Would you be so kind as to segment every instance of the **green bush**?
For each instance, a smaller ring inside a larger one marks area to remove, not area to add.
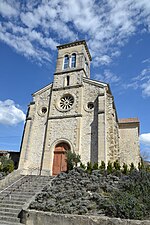
[[[134,195],[130,194],[132,193],[125,192],[121,192],[117,191],[119,192],[113,193],[113,197],[109,200],[109,204],[108,202],[106,209],[105,207],[105,214],[108,216],[117,217],[125,219],[142,219],[145,215],[145,209],[144,204],[142,204],[139,202],[137,200]]]
[[[14,163],[11,159],[6,156],[1,156],[0,159],[0,170],[1,172],[10,173],[14,170]]]
[[[91,162],[87,162],[87,169],[86,169],[89,174],[91,174],[92,170],[93,170],[92,163]]]
[[[99,167],[100,172],[103,173],[104,173],[104,172],[106,168],[105,162],[103,161],[101,161],[101,165]]]
[[[150,173],[145,170],[139,170],[141,171],[133,170],[132,170],[129,175],[122,179],[120,185],[119,189],[117,191],[113,191],[110,198],[106,200],[104,207],[105,214],[108,216],[124,218],[135,219],[149,219],[150,217]]]
[[[86,166],[81,162],[80,164],[80,168],[84,169],[85,170],[86,170]]]
[[[131,173],[134,169],[135,171],[135,167],[133,163],[133,161],[130,165],[130,171]]]
[[[113,173],[113,166],[111,162],[109,161],[108,160],[107,171],[108,175],[109,174]]]
[[[75,153],[76,152],[67,151],[66,154],[67,169],[67,171],[73,170],[72,169],[76,166],[77,166],[78,163],[81,162],[80,157],[80,155]]]
[[[124,163],[123,165],[122,172],[123,174],[127,175],[128,173],[128,168],[127,164]]]
[[[119,161],[117,159],[113,164],[115,170],[118,170],[116,171],[120,170],[121,167]]]
[[[93,170],[98,170],[98,163],[95,162],[93,166]]]

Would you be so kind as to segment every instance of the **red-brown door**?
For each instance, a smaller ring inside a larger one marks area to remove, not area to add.
[[[56,175],[60,173],[61,172],[65,172],[67,169],[67,165],[65,152],[68,150],[69,150],[69,145],[65,143],[60,143],[56,145],[55,148],[54,152],[53,167],[53,175]]]

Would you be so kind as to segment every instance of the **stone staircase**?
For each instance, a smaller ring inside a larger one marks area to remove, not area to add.
[[[51,177],[27,175],[29,176],[20,176],[20,178],[15,182],[14,183],[3,190],[4,191],[0,190],[0,225],[21,225],[19,215],[21,212],[23,205],[28,201],[46,185],[53,178]]]

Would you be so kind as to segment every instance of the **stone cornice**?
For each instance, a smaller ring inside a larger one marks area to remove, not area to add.
[[[84,85],[80,84],[79,85],[67,86],[58,88],[54,88],[52,89],[53,91],[64,90],[69,89],[82,87]]]
[[[63,70],[60,72],[55,72],[54,75],[61,75],[62,73],[62,75],[67,73],[78,72],[82,71],[83,70],[85,74],[85,70],[82,68],[69,69],[71,68]]]
[[[57,49],[61,49],[73,47],[79,45],[84,45],[85,48],[87,53],[90,60],[91,61],[92,61],[92,57],[91,56],[87,45],[85,40],[80,40],[82,41],[77,41],[65,44],[64,44],[57,46]]]
[[[48,120],[57,119],[71,118],[80,117],[82,117],[82,114],[76,114],[74,115],[68,115],[58,116],[54,116],[48,117]]]

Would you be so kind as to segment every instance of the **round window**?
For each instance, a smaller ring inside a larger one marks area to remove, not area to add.
[[[68,110],[73,106],[74,100],[73,96],[69,94],[66,95],[62,96],[64,97],[61,97],[59,104],[61,109],[64,110]]]
[[[46,106],[40,106],[38,109],[37,113],[39,114],[37,115],[44,117],[46,115],[47,111],[48,110]]]
[[[43,115],[44,114],[47,112],[47,108],[46,107],[42,107],[41,111]]]
[[[92,102],[88,102],[87,107],[90,111],[91,110],[94,108],[94,103]]]

